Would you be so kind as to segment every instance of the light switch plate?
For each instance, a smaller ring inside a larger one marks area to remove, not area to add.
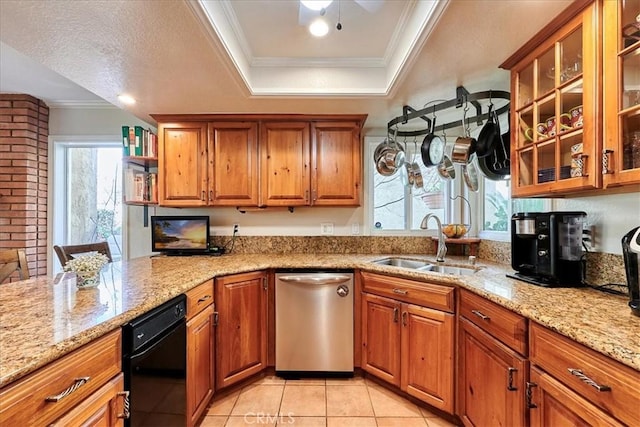
[[[328,223],[322,223],[320,224],[321,228],[321,235],[333,235],[334,233],[334,223],[326,222]]]

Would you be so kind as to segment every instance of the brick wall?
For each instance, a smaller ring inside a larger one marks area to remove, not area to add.
[[[0,94],[0,249],[26,249],[30,276],[45,275],[47,264],[47,209],[48,139],[49,109],[43,101],[28,95],[18,94]]]

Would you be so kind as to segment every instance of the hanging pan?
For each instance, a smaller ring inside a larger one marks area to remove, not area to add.
[[[475,151],[478,158],[483,158],[489,156],[496,145],[500,143],[500,138],[501,134],[497,115],[493,108],[493,104],[490,102],[488,114],[488,121],[486,122],[478,136]]]
[[[421,155],[423,162],[426,167],[431,167],[436,166],[441,163],[444,155],[444,150],[445,142],[438,136],[434,134],[435,130],[436,118],[434,114],[429,134],[426,135],[421,146]]]

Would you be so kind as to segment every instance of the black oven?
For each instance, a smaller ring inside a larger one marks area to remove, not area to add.
[[[186,295],[181,295],[123,325],[123,369],[125,377],[125,389],[130,391],[130,417],[124,425],[135,427],[145,425],[186,425],[186,327],[185,323],[186,307]]]

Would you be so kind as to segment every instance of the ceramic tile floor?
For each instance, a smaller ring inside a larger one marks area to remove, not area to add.
[[[395,426],[412,427],[453,427],[451,423],[401,397],[379,385],[363,378],[341,379],[328,379],[286,380],[270,375],[232,394],[218,398],[214,398],[201,422],[199,427],[213,427],[255,425],[350,427],[391,427]]]

